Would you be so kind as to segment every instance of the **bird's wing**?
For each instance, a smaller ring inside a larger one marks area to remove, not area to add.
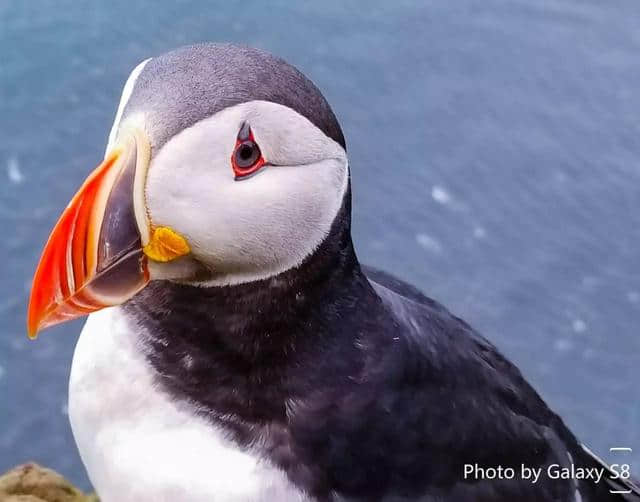
[[[581,447],[559,418],[555,419],[544,403],[513,366],[487,341],[476,333],[463,321],[448,313],[445,308],[410,285],[383,271],[368,267],[363,267],[364,272],[375,289],[396,312],[410,311],[414,314],[418,308],[427,308],[432,312],[431,319],[441,318],[441,325],[452,329],[456,326],[468,331],[468,338],[459,338],[451,349],[456,350],[461,345],[472,339],[474,346],[469,350],[475,350],[485,362],[496,370],[494,374],[495,380],[483,389],[483,397],[486,401],[494,391],[515,389],[519,398],[514,402],[505,399],[502,411],[512,413],[515,418],[518,414],[523,421],[533,413],[544,418],[536,425],[537,420],[527,421],[532,428],[531,437],[541,434],[546,436],[548,445],[553,445],[553,456],[546,462],[566,462],[566,454],[571,459],[569,452],[574,452],[579,466],[604,468],[606,473],[603,479],[606,486],[588,488],[587,484],[582,483],[581,500],[592,500],[593,496],[613,501],[640,502],[640,488],[634,480],[621,478],[610,467],[584,446]],[[459,499],[472,498],[481,495],[490,495],[494,483],[481,483],[471,485],[459,484],[453,490],[461,490]],[[410,304],[422,306],[414,308]],[[461,371],[466,368],[457,368]]]
[[[438,305],[437,302],[423,294],[419,289],[406,282],[401,280],[385,271],[369,266],[361,265],[363,271],[370,282],[377,284],[386,288],[403,297],[418,303],[431,306]]]

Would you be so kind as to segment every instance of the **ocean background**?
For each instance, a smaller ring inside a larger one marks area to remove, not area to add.
[[[634,472],[640,473],[640,8],[638,0],[486,0],[362,2],[155,1],[1,0],[0,17],[0,471],[30,459],[55,468],[81,486],[89,486],[72,438],[66,408],[68,373],[81,321],[44,332],[35,343],[26,339],[25,314],[32,273],[52,224],[90,170],[100,162],[124,81],[137,62],[178,46],[198,41],[231,41],[265,48],[294,64],[320,86],[342,124],[348,142],[354,195],[354,239],[362,261],[386,269],[411,282],[475,326],[509,356],[582,441],[609,461],[629,461]],[[609,447],[633,447],[632,454],[609,454]]]

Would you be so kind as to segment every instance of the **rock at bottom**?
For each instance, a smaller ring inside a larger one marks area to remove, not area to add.
[[[87,495],[73,486],[70,482],[54,471],[40,466],[34,463],[28,463],[16,467],[0,476],[0,502],[98,502],[98,498],[94,495]]]

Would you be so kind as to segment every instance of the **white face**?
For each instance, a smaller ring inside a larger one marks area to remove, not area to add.
[[[327,235],[341,206],[348,182],[348,164],[345,150],[304,117],[287,107],[266,101],[251,101],[227,108],[175,135],[155,153],[148,170],[146,185],[146,203],[151,224],[158,226],[168,226],[186,238],[192,250],[191,256],[168,264],[152,264],[151,277],[192,281],[194,260],[212,273],[204,285],[217,285],[247,282],[272,276],[298,265],[317,248]],[[267,164],[253,175],[236,180],[231,161],[240,129],[245,122],[249,125],[261,153]]]

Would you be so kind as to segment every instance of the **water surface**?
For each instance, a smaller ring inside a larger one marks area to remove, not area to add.
[[[640,140],[640,3],[635,0],[613,2],[544,0],[478,0],[350,3],[334,0],[321,2],[191,1],[156,2],[52,0],[0,2],[0,453],[0,471],[29,458],[55,468],[85,487],[88,482],[71,437],[66,408],[66,392],[72,352],[81,324],[77,322],[46,332],[34,343],[27,340],[23,321],[32,273],[50,227],[88,172],[100,161],[122,86],[130,70],[141,60],[180,45],[203,40],[238,42],[269,49],[297,66],[317,83],[333,106],[347,137],[354,187],[354,235],[360,258],[411,281],[474,325],[510,357],[581,439],[611,461],[610,446],[632,446],[634,469],[640,473]]]

